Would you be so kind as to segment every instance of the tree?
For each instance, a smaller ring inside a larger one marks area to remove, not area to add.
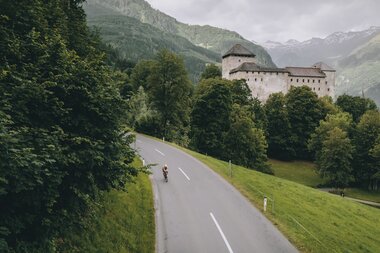
[[[232,96],[229,81],[220,79],[207,79],[201,81],[197,88],[195,99],[191,115],[191,146],[202,153],[206,153],[219,158],[223,157],[224,151],[224,140],[223,140],[225,133],[230,129],[230,116],[232,109]]]
[[[186,139],[189,129],[191,97],[193,92],[193,87],[189,79],[182,59],[173,53],[164,50],[157,54],[156,62],[154,63],[151,74],[148,79],[148,86],[147,91],[148,93],[154,108],[159,114],[159,134],[169,140],[180,142],[186,144]]]
[[[136,91],[141,87],[143,87],[145,91],[148,89],[150,75],[152,74],[153,68],[153,67],[158,63],[153,60],[140,60],[135,66],[132,71],[131,76],[131,81],[133,88],[134,91]]]
[[[0,15],[0,149],[0,238],[0,251],[23,252],[53,252],[58,245],[54,244],[66,228],[75,225],[80,225],[83,219],[91,210],[91,206],[101,192],[115,188],[124,189],[125,183],[137,174],[138,170],[130,165],[135,153],[129,146],[132,140],[123,127],[127,102],[120,96],[120,88],[115,81],[116,77],[104,63],[104,54],[98,50],[97,41],[86,27],[85,15],[81,5],[82,1],[24,0],[16,1],[5,0],[1,2]]]
[[[354,144],[356,148],[354,159],[354,175],[357,183],[367,185],[370,190],[372,187],[371,182],[371,178],[377,171],[376,161],[375,157],[371,156],[370,151],[374,148],[377,139],[380,133],[380,111],[367,111],[361,118],[355,130],[354,139]]]
[[[204,71],[201,75],[201,80],[205,79],[214,78],[221,78],[222,76],[221,70],[220,67],[219,67],[214,64],[210,64],[208,65],[207,65]]]
[[[371,177],[371,184],[372,182],[371,188],[374,190],[378,190],[378,188],[380,181],[380,135],[379,135],[375,142],[374,146],[373,147],[370,151],[370,154],[374,160],[374,167],[376,168],[374,172],[375,172]]]
[[[284,160],[289,160],[295,157],[295,152],[292,146],[291,132],[291,128],[289,120],[288,113],[286,107],[286,103],[285,96],[281,93],[275,93],[271,94],[264,107],[265,112],[268,122],[267,130],[268,142],[268,153],[270,157],[276,158]]]
[[[343,111],[350,113],[353,117],[354,122],[359,122],[359,121],[361,117],[366,111],[371,110],[376,110],[377,108],[376,104],[370,99],[363,98],[356,96],[356,97],[343,94],[345,95],[342,95],[337,98],[336,105],[340,107]]]
[[[353,123],[352,117],[349,113],[343,112],[332,115],[327,115],[326,120],[320,121],[320,125],[316,128],[315,132],[311,136],[308,145],[309,150],[314,153],[314,159],[319,160],[321,155],[323,143],[329,136],[329,132],[335,128],[338,128],[342,130],[346,133],[352,133]]]
[[[320,175],[336,188],[345,188],[353,179],[351,174],[352,170],[351,160],[352,162],[352,156],[354,149],[349,138],[347,137],[347,133],[340,129],[336,127],[327,133],[327,138],[323,142],[322,147],[321,154],[317,161],[318,170]]]
[[[245,108],[235,104],[231,115],[231,123],[230,128],[225,137],[225,147],[224,154],[225,160],[233,160],[237,164],[260,171],[267,173],[272,173],[268,164],[267,163],[267,144],[263,130],[254,127],[249,108],[245,107]]]
[[[318,126],[320,120],[326,117],[326,111],[323,107],[321,102],[316,95],[310,88],[306,86],[301,87],[292,87],[285,97],[286,99],[286,108],[288,113],[289,121],[291,126],[292,136],[291,135],[292,140],[293,148],[296,154],[296,158],[301,159],[310,159],[310,154],[307,148],[307,142],[317,126]]]

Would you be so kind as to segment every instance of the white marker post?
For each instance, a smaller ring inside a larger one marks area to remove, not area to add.
[[[265,195],[264,200],[264,212],[266,212],[267,204],[267,198]]]
[[[143,157],[142,160],[142,165],[145,166],[145,161]]]

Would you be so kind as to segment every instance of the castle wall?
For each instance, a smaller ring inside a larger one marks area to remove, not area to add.
[[[297,87],[304,86],[304,85],[310,87],[312,91],[316,93],[318,97],[329,96],[334,97],[335,77],[335,72],[329,72],[330,75],[326,75],[326,78],[301,77],[290,76],[288,82],[288,84],[289,90],[291,86]]]
[[[256,72],[240,72],[234,73],[230,75],[231,79],[245,79],[248,85],[252,92],[252,96],[257,98],[264,103],[268,99],[270,94],[280,92],[287,93],[288,89],[288,73],[278,72],[260,72],[254,71]]]

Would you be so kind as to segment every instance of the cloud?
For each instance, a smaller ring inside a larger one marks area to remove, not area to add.
[[[147,0],[154,8],[158,9],[182,22],[190,24],[210,25],[231,30],[236,31],[248,39],[262,42],[267,40],[284,41],[289,39],[306,40],[312,37],[325,37],[333,32],[340,31],[360,30],[368,28],[371,26],[380,26],[380,17],[378,13],[380,9],[380,0],[322,0],[316,1],[294,0],[192,0],[185,1],[171,0]]]

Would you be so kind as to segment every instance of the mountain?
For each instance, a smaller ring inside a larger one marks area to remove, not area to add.
[[[96,27],[103,41],[119,52],[123,58],[133,62],[136,62],[142,59],[152,59],[160,49],[166,48],[182,56],[192,81],[196,82],[203,71],[204,67],[207,63],[217,63],[220,59],[220,55],[204,48],[196,46],[186,39],[182,37],[166,32],[164,32],[153,26],[143,23],[136,19],[126,16],[97,4],[92,4],[85,7],[87,15],[87,22],[90,27]]]
[[[338,69],[337,90],[338,94],[346,93],[354,95],[361,95],[363,90],[365,96],[367,96],[373,99],[380,105],[380,34],[379,34],[370,40],[357,48],[347,56],[339,61],[337,65]]]
[[[337,66],[338,61],[344,58],[354,50],[367,42],[379,34],[380,34],[380,27],[376,27],[374,26],[365,31],[351,32],[336,32],[323,39],[321,38],[313,38],[309,40],[301,42],[294,40],[290,40],[284,43],[269,41],[263,44],[263,45],[268,51],[272,57],[273,61],[280,67],[293,66],[309,66],[316,62],[321,61],[335,67]]]
[[[264,48],[245,39],[238,33],[210,26],[189,25],[179,22],[174,18],[152,8],[150,4],[143,0],[88,0],[84,7],[89,18],[90,24],[97,26],[97,20],[92,20],[96,15],[98,19],[101,16],[107,16],[109,18],[114,15],[124,16],[134,18],[143,23],[154,27],[163,33],[163,37],[170,34],[172,38],[164,38],[168,40],[181,37],[189,41],[194,45],[211,51],[219,55],[218,61],[221,61],[221,56],[235,44],[240,43],[257,55],[258,62],[264,66],[273,67],[275,66],[271,58]],[[99,13],[103,7],[105,15]],[[105,22],[107,17],[103,17],[102,21]],[[112,12],[111,16],[105,13]],[[176,45],[176,40],[171,42]],[[124,36],[130,36],[126,32]]]

